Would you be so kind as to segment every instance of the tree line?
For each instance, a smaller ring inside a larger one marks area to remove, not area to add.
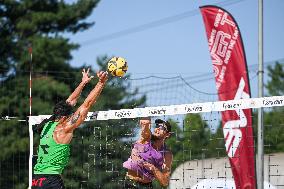
[[[44,1],[38,0],[5,0],[0,2],[0,116],[15,116],[21,120],[0,121],[0,188],[11,188],[18,189],[27,188],[28,180],[29,138],[27,117],[29,113],[29,81],[30,59],[29,48],[32,47],[33,58],[32,62],[33,66],[33,107],[32,111],[33,115],[51,114],[55,103],[68,97],[80,81],[82,67],[73,67],[68,63],[72,58],[71,52],[79,48],[79,45],[69,41],[65,34],[68,33],[75,34],[91,27],[94,23],[85,21],[95,8],[99,2],[98,0],[79,0],[70,4],[63,1],[48,0]],[[132,141],[137,134],[138,122],[135,118],[134,120],[112,121],[99,121],[86,123],[75,132],[74,139],[71,144],[72,150],[72,156],[63,176],[67,188],[117,188],[124,178],[125,172],[122,168],[122,162],[128,158]],[[221,124],[213,134],[206,123],[199,114],[190,114],[185,116],[182,127],[172,120],[174,134],[168,141],[167,144],[174,154],[173,170],[184,161],[206,157],[216,157],[225,156],[223,134]],[[106,87],[92,111],[112,109],[132,108],[145,105],[147,100],[145,96],[138,95],[139,89],[130,91],[130,82],[122,79],[110,78]],[[279,107],[266,112],[264,116],[266,153],[283,152],[284,148],[283,125],[284,121],[283,108]],[[265,85],[269,95],[284,95],[284,75],[283,64],[277,63],[273,66],[268,66],[269,82]],[[110,58],[102,55],[95,60],[99,69],[106,70],[105,62]],[[92,82],[82,92],[80,104],[96,81]],[[35,135],[34,152],[39,141],[39,136]],[[257,132],[254,119],[254,132]]]

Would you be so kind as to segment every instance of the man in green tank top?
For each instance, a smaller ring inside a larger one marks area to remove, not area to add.
[[[64,168],[68,164],[70,153],[70,143],[73,136],[73,132],[85,119],[90,108],[96,101],[101,92],[104,87],[108,77],[106,72],[101,71],[97,73],[99,80],[82,105],[72,114],[72,108],[76,103],[84,86],[94,77],[89,77],[89,68],[87,71],[83,70],[82,75],[83,73],[82,81],[79,85],[66,101],[62,101],[56,104],[53,111],[53,115],[49,119],[45,120],[33,129],[39,131],[40,131],[40,144],[38,150],[38,156],[36,165],[34,167],[34,171],[32,183],[32,189],[65,189],[61,175]]]

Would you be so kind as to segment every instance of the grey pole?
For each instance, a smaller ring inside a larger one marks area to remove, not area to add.
[[[257,142],[258,144],[257,150],[258,148],[257,159],[257,189],[263,189],[264,187],[264,141],[263,120],[263,109],[259,107],[258,112],[258,138]],[[259,66],[258,71],[258,97],[263,97],[263,0],[258,0],[258,62]]]

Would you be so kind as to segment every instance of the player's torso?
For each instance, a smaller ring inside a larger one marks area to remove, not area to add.
[[[135,157],[137,158],[136,160],[144,161],[152,164],[158,168],[162,168],[161,167],[164,161],[164,159],[162,151],[154,149],[150,141],[149,143],[145,144],[135,143],[131,153],[131,157]]]
[[[151,143],[143,144],[142,144],[138,142],[134,144],[131,154],[131,157],[125,162],[124,162],[123,166],[128,169],[128,176],[133,180],[134,180],[145,183],[151,182],[154,178],[153,172],[149,170],[142,165],[145,163],[149,163],[153,165],[157,168],[161,170],[164,163],[164,153],[161,151],[154,149]]]
[[[57,122],[48,122],[44,127],[42,132],[40,136],[40,144],[38,150],[38,156],[37,163],[34,168],[35,175],[36,174],[61,174],[62,171],[67,164],[69,160],[70,153],[70,149],[69,144],[60,144],[55,141],[53,137],[55,129],[58,124]]]

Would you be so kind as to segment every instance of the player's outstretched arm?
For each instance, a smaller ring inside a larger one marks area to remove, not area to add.
[[[151,119],[149,118],[141,118],[139,122],[139,123],[141,127],[141,134],[139,139],[138,142],[144,144],[145,142],[149,142],[151,139]]]
[[[86,72],[85,69],[83,69],[82,74],[82,78],[81,82],[71,95],[70,95],[66,101],[66,102],[72,106],[75,106],[80,95],[85,85],[91,81],[91,79],[95,76],[89,76],[89,74],[90,68],[88,68]]]
[[[84,102],[77,110],[69,119],[66,124],[64,129],[66,133],[71,132],[76,128],[82,123],[83,123],[86,117],[88,112],[91,107],[96,101],[105,85],[106,82],[108,78],[107,72],[105,72],[101,71],[97,73],[98,78],[99,76],[99,81],[96,85],[94,89],[90,92],[88,96],[85,100]]]

